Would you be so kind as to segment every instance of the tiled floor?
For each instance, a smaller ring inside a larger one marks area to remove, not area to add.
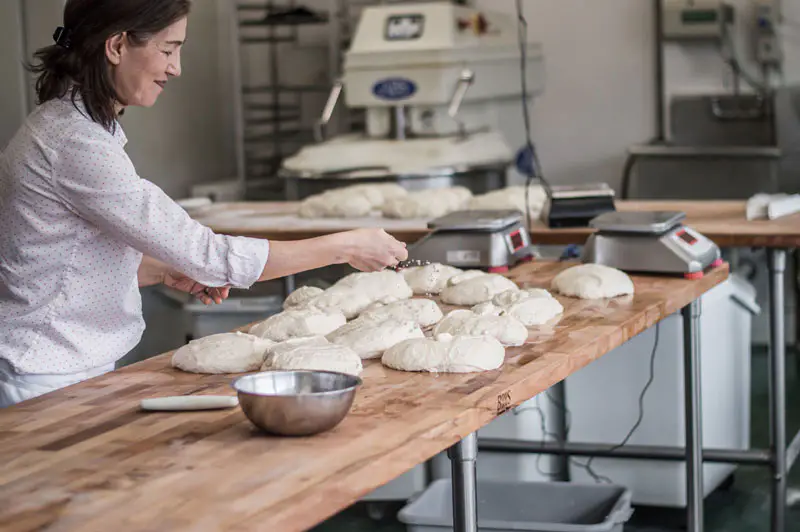
[[[760,532],[769,530],[769,513],[770,501],[769,472],[764,468],[739,468],[730,489],[712,494],[706,501],[706,531],[711,532]],[[752,445],[764,449],[769,444],[768,425],[767,363],[764,352],[756,352],[753,358]],[[315,529],[316,532],[405,532],[405,527],[391,517],[399,506],[390,511],[389,519],[379,522],[370,519],[363,505],[357,505]],[[625,528],[626,532],[669,532],[682,530],[682,512],[637,508],[633,518]],[[795,355],[789,355],[787,360],[788,376],[787,390],[788,426],[787,434],[790,439],[800,428],[800,383]],[[800,532],[800,507],[788,511],[786,532]],[[797,466],[789,478],[789,486],[800,490],[800,466]]]

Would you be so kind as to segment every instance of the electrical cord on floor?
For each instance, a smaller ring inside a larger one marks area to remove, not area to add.
[[[660,322],[655,325],[655,336],[650,358],[649,377],[639,397],[638,403],[639,413],[635,423],[620,444],[611,447],[608,451],[615,451],[625,446],[640,427],[644,417],[644,400],[648,391],[654,382],[655,374],[655,362],[660,336]],[[568,440],[571,424],[571,412],[565,404],[557,399],[547,390],[544,395],[552,402],[555,407],[564,413],[566,424],[564,428],[564,440],[558,435],[547,430],[546,414],[539,404],[538,399],[535,407],[522,407],[514,410],[515,415],[527,410],[538,411],[541,420],[542,444],[546,438],[551,438],[560,444]],[[604,483],[609,484],[613,483],[611,479],[596,472],[591,465],[596,457],[591,457],[584,463],[575,458],[570,458],[570,462],[584,470],[597,483]],[[540,469],[539,464],[540,453],[536,463],[537,470],[544,476],[553,477],[555,473],[547,474]]]

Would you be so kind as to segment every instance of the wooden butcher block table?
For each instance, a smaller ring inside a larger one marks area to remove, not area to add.
[[[384,368],[379,361],[367,361],[363,381],[349,415],[332,431],[308,438],[279,438],[258,433],[238,409],[205,412],[145,413],[137,408],[141,398],[195,394],[233,394],[230,375],[212,376],[185,373],[171,368],[169,353],[0,411],[0,528],[4,531],[52,530],[67,531],[266,530],[274,532],[306,530],[341,511],[369,492],[474,433],[501,414],[550,387],[672,313],[691,306],[696,299],[728,277],[727,264],[696,280],[656,277],[634,277],[636,295],[597,302],[560,297],[566,312],[557,324],[532,329],[527,345],[509,349],[502,369],[478,374],[424,374],[400,372]],[[507,274],[521,286],[544,287],[567,263],[542,262],[517,267]]]

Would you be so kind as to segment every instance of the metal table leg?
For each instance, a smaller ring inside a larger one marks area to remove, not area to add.
[[[786,265],[786,249],[769,249],[768,255],[770,302],[770,338],[769,377],[770,421],[770,446],[773,454],[772,467],[773,480],[772,489],[772,509],[771,532],[784,532],[787,490],[786,471],[786,417],[785,334],[784,277]]]
[[[476,473],[476,463],[478,451],[477,434],[473,433],[467,436],[448,450],[448,456],[451,461],[452,473],[453,522],[455,532],[477,532],[477,496]]]
[[[701,304],[699,298],[682,309],[684,332],[684,365],[686,454],[687,474],[687,531],[692,532],[701,532],[703,528],[703,498],[704,492],[702,450],[702,426],[700,376],[699,327],[699,320],[701,312]]]

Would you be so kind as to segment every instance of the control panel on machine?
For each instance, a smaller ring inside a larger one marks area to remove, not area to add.
[[[442,263],[461,268],[485,269],[491,272],[501,272],[518,263],[532,260],[536,254],[529,233],[523,224],[522,213],[514,210],[457,211],[429,222],[430,233],[409,247],[409,256],[417,261]]]
[[[584,262],[598,263],[631,272],[674,273],[692,277],[701,276],[706,268],[718,265],[721,261],[719,248],[710,240],[693,229],[682,224],[686,214],[680,212],[659,211],[655,212],[609,212],[597,217],[589,225],[598,231],[588,239],[583,255]]]

